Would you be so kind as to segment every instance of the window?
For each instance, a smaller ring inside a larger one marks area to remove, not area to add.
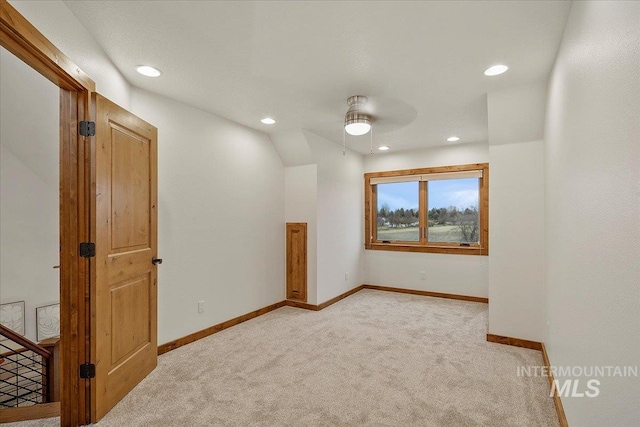
[[[481,255],[488,255],[488,163],[467,165],[372,173],[365,174],[365,224],[366,228],[365,249]]]
[[[461,178],[455,179],[432,180],[427,182],[428,230],[428,242],[438,243],[479,244],[479,178]]]
[[[401,241],[416,242],[420,242],[419,213],[419,181],[405,182],[377,184],[377,217],[376,219],[378,240],[389,242],[396,242]]]

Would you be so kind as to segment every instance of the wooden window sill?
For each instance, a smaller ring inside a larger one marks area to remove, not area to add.
[[[370,250],[396,251],[407,252],[436,253],[468,255],[477,255],[484,256],[488,255],[488,250],[479,246],[470,246],[436,245],[425,245],[402,243],[372,243],[365,246],[365,249]]]

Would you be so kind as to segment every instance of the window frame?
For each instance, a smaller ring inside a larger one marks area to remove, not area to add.
[[[365,250],[373,250],[436,253],[488,256],[489,252],[489,163],[477,163],[471,164],[390,171],[364,173]],[[394,241],[390,243],[384,243],[377,239],[377,184],[371,184],[372,178],[383,178],[455,172],[468,172],[471,171],[482,171],[482,176],[479,180],[479,244],[471,244],[467,246],[461,246],[460,244],[443,242],[433,243],[427,241],[428,231],[428,181],[419,181],[419,242],[401,241]]]

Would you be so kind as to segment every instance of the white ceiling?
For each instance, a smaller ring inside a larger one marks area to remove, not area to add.
[[[316,2],[222,2],[66,1],[67,5],[91,33],[132,85],[161,94],[250,127],[269,132],[303,127],[341,144],[343,119],[348,95],[366,95],[376,99],[378,120],[374,125],[374,145],[390,145],[394,151],[446,144],[447,136],[458,135],[463,143],[488,140],[486,95],[488,91],[542,81],[550,74],[571,4],[564,1],[534,1],[404,2],[384,1]],[[164,74],[158,79],[144,78],[134,71],[140,63],[161,68]],[[508,64],[511,70],[504,75],[491,78],[483,75],[485,68],[498,63]],[[368,136],[347,138],[350,147],[364,153],[370,151]],[[277,124],[270,127],[259,122],[265,116],[275,117]]]

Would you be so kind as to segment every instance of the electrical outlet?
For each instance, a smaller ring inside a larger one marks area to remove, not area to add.
[[[345,272],[345,281],[348,281],[349,277],[349,276],[348,272]]]
[[[427,276],[426,277],[426,273],[425,271],[421,271],[420,274],[421,281],[422,280],[426,280]]]
[[[204,303],[206,302],[202,301],[198,301],[198,313],[203,313],[204,311]]]

